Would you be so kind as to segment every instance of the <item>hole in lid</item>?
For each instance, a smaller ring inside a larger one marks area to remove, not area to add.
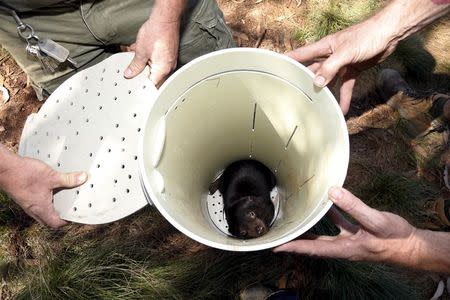
[[[102,94],[99,92],[98,91],[97,96],[100,96]]]
[[[108,149],[108,153],[112,152],[111,151],[111,149]]]
[[[103,140],[103,136],[100,136],[99,139],[102,140]]]
[[[59,167],[62,165],[58,162],[57,165]]]
[[[100,168],[100,164],[97,164],[97,168]]]
[[[117,100],[118,99],[116,95],[114,98],[114,100]]]
[[[128,94],[131,94],[131,90],[128,90]]]
[[[122,137],[122,141],[125,141],[125,137]]]
[[[60,138],[60,136],[57,136],[57,140],[61,139]]]
[[[136,156],[134,156],[134,160],[137,160],[139,158]]]
[[[79,190],[76,190],[76,191],[77,196],[80,192]]]
[[[212,205],[213,206],[215,206],[214,202]]]
[[[40,154],[40,150],[38,148],[37,153],[38,154]]]
[[[140,132],[141,130],[141,128],[138,128],[137,131]]]
[[[37,135],[39,133],[36,131],[35,130],[34,135]]]
[[[57,119],[60,120],[60,116],[58,114]]]
[[[99,106],[99,110],[102,110],[102,106]]]
[[[115,127],[118,128],[119,126],[119,124],[115,124]]]
[[[121,152],[125,152],[125,148],[123,148],[122,147]]]
[[[94,186],[94,184],[90,184],[90,187],[93,188]]]
[[[85,106],[82,106],[81,109],[84,110],[85,108]]]
[[[77,211],[77,207],[73,207],[73,210],[76,211]]]
[[[215,198],[214,194],[213,197],[214,198]]]
[[[87,80],[88,78],[88,76],[84,76],[86,77],[83,79]]]
[[[42,117],[47,118],[47,114],[43,114],[45,115]]]
[[[114,86],[117,86],[117,82],[114,82]]]
[[[136,117],[138,115],[135,113],[134,112],[133,117]]]
[[[89,119],[88,118],[84,121],[89,122]]]
[[[183,97],[182,102],[185,102],[186,99],[184,98]]]
[[[79,132],[77,130],[75,134],[78,135],[79,135]]]
[[[68,150],[68,147],[66,146],[64,146],[64,150]]]
[[[51,156],[52,155],[48,154],[47,157],[50,158]]]
[[[88,89],[85,89],[85,93],[88,93]]]
[[[219,223],[220,222],[223,220],[219,219]]]
[[[103,81],[105,79],[102,77],[101,76],[100,81]]]
[[[128,177],[130,180],[132,177],[132,175],[129,174]]]
[[[126,193],[130,193],[130,189],[126,189]]]
[[[93,153],[89,153],[89,156],[92,157],[93,155]]]
[[[228,228],[228,226],[225,226],[225,228]]]
[[[175,110],[177,110],[178,106],[175,106]]]
[[[73,106],[75,104],[72,102],[70,102],[70,105]]]
[[[114,196],[112,199],[113,202],[116,202],[117,200]]]
[[[92,206],[91,202],[90,204],[89,202],[88,207],[91,208]]]
[[[118,69],[117,68],[116,73],[120,73],[120,70]]]
[[[119,181],[116,179],[114,179],[114,183],[117,183]]]
[[[217,214],[217,212],[214,212],[214,214]]]
[[[141,88],[145,89],[146,87],[146,85],[142,85],[144,86]]]
[[[71,120],[68,120],[68,124],[71,124],[72,123]]]
[[[104,68],[103,67],[102,73],[105,73],[106,69]]]
[[[123,170],[125,167],[125,165],[122,164],[121,167]]]
[[[46,132],[46,136],[49,136],[49,134],[50,133]]]
[[[56,103],[59,103],[61,101],[58,99],[57,98]]]
[[[72,90],[72,87],[69,87],[69,90]]]

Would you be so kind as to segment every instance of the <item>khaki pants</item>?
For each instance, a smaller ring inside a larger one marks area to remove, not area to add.
[[[59,43],[68,49],[72,58],[78,62],[78,70],[82,70],[103,60],[118,51],[118,45],[128,45],[134,42],[140,26],[149,18],[154,0],[129,0],[119,1],[115,0],[87,1],[82,1],[75,3],[64,3],[19,14],[24,23],[30,24],[34,29],[38,37],[51,39]],[[182,23],[180,31],[180,44],[178,62],[178,67],[201,55],[217,50],[234,46],[231,33],[225,24],[223,15],[214,0],[190,0],[188,4],[182,19]],[[33,57],[25,52],[26,42],[18,37],[15,22],[6,12],[0,11],[0,43],[14,58],[21,67],[29,76],[40,99],[52,93],[60,84],[77,71],[67,64],[62,64],[54,74],[49,74],[42,69],[40,63]]]

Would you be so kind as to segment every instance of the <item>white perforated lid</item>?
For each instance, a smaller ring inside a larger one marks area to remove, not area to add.
[[[58,171],[66,172],[77,171],[88,171],[89,180],[79,188],[60,191],[54,195],[54,205],[61,218],[71,221],[90,224],[108,223],[127,216],[140,209],[148,203],[141,187],[138,166],[138,137],[142,134],[141,127],[155,99],[157,91],[154,85],[148,78],[148,68],[134,79],[128,80],[123,77],[123,72],[133,57],[133,53],[119,53],[94,66],[78,73],[65,82],[50,96],[37,114],[30,115],[23,131],[19,148],[20,155],[42,160]]]

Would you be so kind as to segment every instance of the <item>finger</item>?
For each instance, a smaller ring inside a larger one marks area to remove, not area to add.
[[[329,84],[337,75],[341,68],[345,66],[346,62],[342,56],[343,55],[333,54],[329,57],[322,63],[320,68],[315,72],[316,76],[314,80],[314,84],[319,87],[323,87]]]
[[[54,211],[50,214],[43,216],[42,217],[43,222],[50,227],[55,229],[59,228],[68,224],[68,222],[64,220],[63,220],[58,216],[54,210],[52,210]]]
[[[335,241],[331,241],[319,239],[314,240],[296,240],[277,247],[273,249],[273,252],[294,252],[299,254],[303,254],[322,257],[346,258],[350,254],[344,249],[345,243],[336,243]]]
[[[148,60],[148,58],[137,53],[136,52],[134,57],[132,61],[127,68],[124,73],[125,78],[129,79],[134,77],[143,71],[147,64]]]
[[[64,226],[68,224],[68,222],[61,219],[60,218],[56,212],[53,207],[49,207],[45,209],[39,209],[30,210],[26,211],[28,215],[32,217],[34,219],[39,223],[43,225],[46,225],[56,229],[57,228]]]
[[[329,55],[332,53],[327,37],[316,42],[296,49],[290,52],[286,53],[286,55],[294,59],[299,62],[306,62],[315,60],[317,58],[324,57]]]
[[[58,188],[73,188],[85,183],[88,177],[87,173],[83,172],[74,172],[70,173],[56,173],[56,177],[53,189]]]
[[[315,62],[311,64],[308,66],[308,70],[309,68],[313,73],[317,73],[316,72],[320,67],[322,63],[323,62]]]
[[[340,208],[351,216],[363,226],[370,230],[380,229],[380,223],[384,223],[383,222],[385,218],[381,212],[372,208],[368,206],[350,192],[343,188],[335,187],[330,189],[329,194],[330,199]]]
[[[150,68],[150,80],[158,87],[161,85],[168,76],[171,71],[171,68],[165,66],[161,66],[157,64],[152,64]]]
[[[358,226],[353,224],[346,219],[337,209],[337,208],[333,206],[329,211],[328,210],[327,216],[338,228],[343,234],[353,234],[357,232],[359,227]]]
[[[344,115],[348,112],[351,101],[352,96],[352,92],[355,84],[356,78],[355,76],[350,76],[344,75],[342,79],[342,84],[340,90],[340,106],[342,111]]]

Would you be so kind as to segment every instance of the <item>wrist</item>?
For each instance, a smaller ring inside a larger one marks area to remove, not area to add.
[[[175,24],[180,23],[182,14],[186,5],[186,0],[160,0],[155,2],[152,12],[149,18],[150,20],[155,21],[161,23]]]

